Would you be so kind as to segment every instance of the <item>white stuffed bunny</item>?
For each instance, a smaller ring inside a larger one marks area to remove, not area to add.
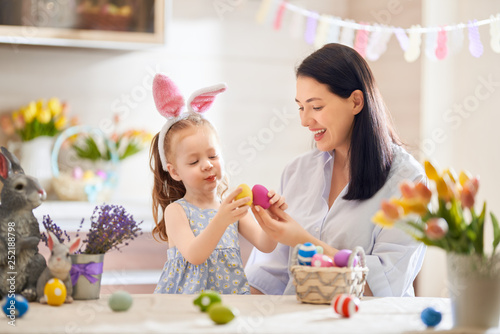
[[[48,230],[48,246],[51,251],[51,255],[47,263],[47,266],[40,276],[37,283],[37,295],[40,303],[47,303],[47,299],[44,293],[45,284],[52,278],[58,278],[64,283],[67,291],[65,303],[71,303],[73,300],[72,295],[73,287],[70,274],[72,263],[70,255],[76,251],[80,245],[80,238],[76,238],[69,246],[69,247],[59,242],[58,238],[53,233]]]

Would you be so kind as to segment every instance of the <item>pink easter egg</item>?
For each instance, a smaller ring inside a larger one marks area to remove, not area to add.
[[[268,194],[269,192],[264,186],[256,184],[252,189],[253,197],[253,204],[261,206],[264,209],[268,209],[270,206]]]
[[[311,261],[311,266],[316,267],[330,267],[334,266],[333,261],[329,256],[322,254],[314,254]]]
[[[347,294],[338,294],[332,301],[332,305],[335,312],[340,315],[344,317],[349,317],[358,312],[359,308],[360,300],[356,296]]]
[[[83,176],[84,172],[83,172],[82,168],[77,166],[76,168],[75,166],[72,172],[72,177],[77,180],[79,180],[83,178]]]
[[[107,177],[107,175],[105,171],[100,169],[96,171],[96,175],[102,179],[105,180]]]
[[[352,251],[348,249],[344,249],[340,250],[335,254],[334,259],[335,266],[340,267],[345,267],[348,265],[348,261]],[[355,257],[353,262],[353,266],[356,266],[358,259],[359,258]]]

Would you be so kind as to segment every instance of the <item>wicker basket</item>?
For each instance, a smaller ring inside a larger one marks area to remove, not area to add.
[[[103,132],[98,129],[88,126],[75,126],[67,129],[59,135],[54,145],[51,158],[52,162],[52,170],[53,176],[52,181],[52,185],[57,195],[60,200],[74,201],[105,202],[109,200],[117,184],[118,178],[117,168],[119,160],[118,155],[115,148]],[[80,160],[68,158],[59,170],[60,163],[59,158],[59,154],[64,142],[70,137],[81,133],[86,133],[95,137],[100,137],[106,146],[107,145],[111,153],[111,161],[103,162],[97,164],[86,160]],[[96,176],[88,179],[77,179],[73,178],[71,169],[77,166],[86,168],[86,170],[101,171],[107,176],[104,178]]]
[[[291,260],[290,268],[293,278],[293,282],[296,288],[296,295],[298,300],[305,303],[322,304],[329,304],[336,295],[341,294],[350,294],[361,298],[363,294],[368,270],[365,260],[365,253],[362,247],[356,247],[349,258],[347,267],[315,267],[299,265],[297,257],[299,248],[302,244],[298,244],[293,250]],[[358,265],[353,266],[355,256],[359,257]]]

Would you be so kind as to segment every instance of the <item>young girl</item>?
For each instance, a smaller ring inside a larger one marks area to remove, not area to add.
[[[271,252],[276,246],[276,242],[266,234],[248,212],[249,206],[245,205],[251,198],[234,199],[243,190],[239,187],[221,201],[221,196],[227,189],[227,179],[223,174],[219,143],[214,127],[200,114],[208,109],[214,101],[215,96],[227,89],[224,84],[211,87],[195,92],[188,102],[188,112],[182,113],[184,101],[176,86],[167,76],[157,74],[153,82],[153,93],[156,105],[160,113],[168,119],[159,134],[154,137],[150,151],[151,167],[154,174],[153,209],[156,226],[153,231],[154,235],[169,243],[168,257],[154,293],[187,293],[192,294],[207,290],[212,290],[228,294],[248,294],[250,290],[243,268],[238,239],[238,231],[262,252]],[[271,204],[285,209],[284,199],[270,191]],[[164,210],[162,218],[158,218],[159,207]]]

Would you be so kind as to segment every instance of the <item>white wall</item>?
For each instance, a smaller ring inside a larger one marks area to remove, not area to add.
[[[498,123],[500,119],[498,108],[500,104],[500,67],[498,63],[500,55],[493,52],[490,46],[489,25],[479,27],[484,50],[483,57],[474,58],[468,51],[468,39],[466,31],[463,48],[461,52],[442,61],[432,61],[426,58],[423,63],[422,72],[422,103],[421,120],[423,157],[434,159],[442,169],[452,167],[458,171],[465,169],[481,176],[481,183],[476,206],[479,211],[483,201],[487,198],[488,207],[498,214],[500,205],[498,170],[500,159]],[[474,1],[436,1],[424,0],[423,24],[428,25],[467,23],[471,18],[483,19],[500,12],[500,2],[482,0]],[[425,296],[447,296],[445,252],[435,249],[429,249],[421,276],[421,294]],[[490,222],[487,218],[485,248],[491,250],[492,232]]]

